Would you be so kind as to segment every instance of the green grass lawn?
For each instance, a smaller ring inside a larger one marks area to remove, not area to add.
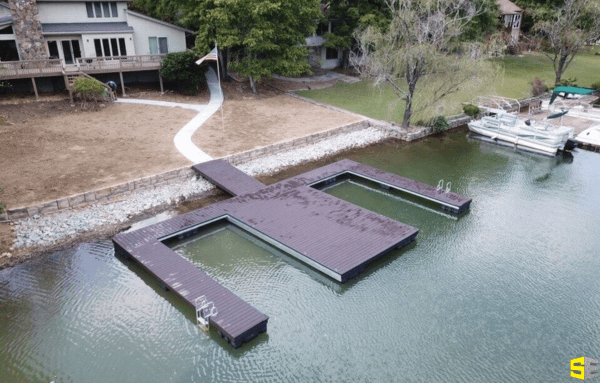
[[[372,80],[364,80],[353,84],[339,83],[332,87],[318,90],[298,91],[299,95],[374,118],[401,123],[403,115],[404,103],[399,103],[396,109],[389,113],[389,104],[397,98],[388,86],[374,87]],[[553,86],[555,76],[551,61],[543,55],[538,53],[530,53],[522,57],[508,56],[496,60],[502,70],[498,82],[490,85],[486,92],[480,95],[493,94],[508,97],[521,99],[529,96],[531,88],[530,82],[539,76],[548,86]],[[586,87],[600,80],[600,57],[593,54],[600,51],[600,47],[595,47],[591,52],[578,55],[561,78],[565,79],[577,77],[577,85]],[[473,101],[477,95],[466,92],[462,92],[449,97],[444,102],[452,106],[451,111],[448,115],[455,114],[462,111],[461,103]]]

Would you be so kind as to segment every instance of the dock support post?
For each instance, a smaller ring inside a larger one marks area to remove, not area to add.
[[[123,72],[119,72],[120,78],[122,89],[122,96],[125,97],[126,97],[125,87],[124,82],[123,76]]]
[[[31,79],[34,91],[36,97],[36,101],[40,101],[37,87],[34,76]]]
[[[161,95],[164,94],[163,80],[161,75],[160,74],[160,70],[159,73],[159,80],[161,92]]]

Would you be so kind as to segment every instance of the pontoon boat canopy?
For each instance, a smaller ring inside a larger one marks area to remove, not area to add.
[[[570,94],[586,95],[590,94],[594,92],[594,90],[592,89],[577,87],[560,86],[555,88],[551,97],[550,104],[552,104],[557,97],[558,97],[560,93],[564,93],[564,97],[565,97]]]

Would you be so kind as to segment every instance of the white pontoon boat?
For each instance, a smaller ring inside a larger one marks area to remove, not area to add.
[[[471,121],[468,126],[471,131],[495,141],[500,141],[512,144],[525,150],[533,151],[539,153],[553,156],[557,154],[558,150],[564,150],[570,138],[573,138],[574,129],[570,127],[556,126],[546,123],[520,119],[515,114],[507,113],[505,109],[501,107],[501,103],[497,102],[499,99],[510,105],[514,104],[500,97],[489,97],[486,102],[479,102],[479,107],[486,113],[492,113],[492,115],[485,116],[478,120]],[[519,110],[520,106],[517,100],[517,107],[512,109]],[[564,113],[560,113],[557,117],[564,115]],[[489,100],[495,101],[490,104]]]

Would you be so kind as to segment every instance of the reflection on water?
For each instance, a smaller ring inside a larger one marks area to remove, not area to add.
[[[453,219],[418,204],[347,181],[325,191],[420,229],[418,240],[406,248],[385,257],[348,284],[335,283],[237,229],[227,228],[177,250],[256,308],[270,316],[268,333],[235,351],[213,334],[205,334],[194,327],[193,312],[135,266],[114,257],[110,242],[91,243],[0,272],[0,382],[270,382],[343,381],[480,382],[569,381],[569,359],[582,356],[600,358],[600,260],[598,256],[600,219],[600,155],[575,151],[571,161],[525,154],[466,139],[463,131],[400,147],[380,146],[375,152],[367,148],[350,158],[436,186],[439,179],[453,182],[453,191],[474,198],[469,214]]]

